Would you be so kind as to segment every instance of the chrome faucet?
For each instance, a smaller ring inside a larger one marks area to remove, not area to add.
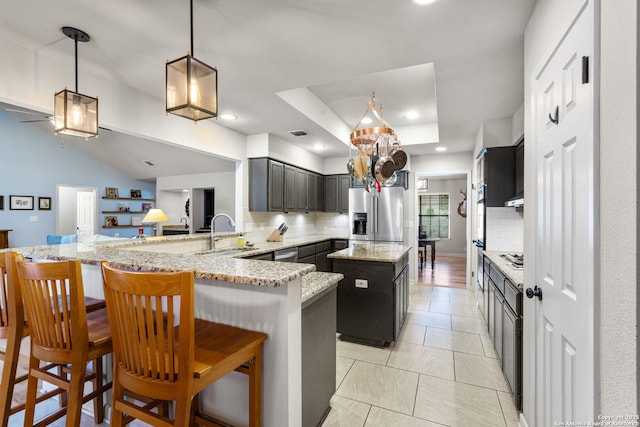
[[[210,227],[210,231],[211,249],[215,251],[215,236],[214,238],[215,230],[215,221],[218,217],[222,216],[226,217],[229,221],[229,225],[233,227],[237,226],[236,225],[233,219],[228,215],[224,213],[219,213],[214,216],[211,220]]]
[[[181,224],[184,219],[185,228],[189,228],[188,224],[188,220],[186,218],[182,217],[180,220]]]

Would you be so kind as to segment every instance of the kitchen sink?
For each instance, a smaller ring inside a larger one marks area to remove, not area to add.
[[[255,248],[247,247],[240,248],[227,248],[201,251],[194,254],[197,255],[222,256],[235,256],[247,253],[247,252],[255,250]]]

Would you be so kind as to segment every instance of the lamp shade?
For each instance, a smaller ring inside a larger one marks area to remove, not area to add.
[[[142,223],[150,223],[167,222],[170,220],[169,219],[161,209],[157,208],[154,208],[149,210],[149,211],[142,220]]]
[[[166,112],[196,121],[217,117],[217,69],[210,66],[189,55],[166,63]]]
[[[55,94],[54,99],[54,132],[59,133],[88,138],[98,136],[98,99],[75,92],[65,89]]]

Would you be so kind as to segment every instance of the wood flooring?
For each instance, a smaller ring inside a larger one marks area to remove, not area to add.
[[[427,262],[418,270],[418,283],[421,285],[440,286],[456,288],[466,288],[466,257],[437,255],[435,261],[434,269],[431,268],[430,253],[427,253]]]

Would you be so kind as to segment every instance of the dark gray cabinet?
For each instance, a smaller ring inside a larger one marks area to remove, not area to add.
[[[304,212],[323,211],[325,207],[325,180],[323,175],[312,172],[281,162],[268,158],[249,159],[249,210],[267,212]],[[348,190],[346,196],[347,200],[345,205],[348,209]]]
[[[263,260],[269,261],[273,261],[273,257],[274,253],[273,252],[269,252],[267,253],[256,255],[246,257],[243,259]]]
[[[478,157],[478,170],[482,170],[482,175],[480,178],[480,183],[485,185],[485,207],[504,207],[504,203],[515,194],[515,147],[511,146],[507,147],[499,147],[487,148],[482,151]]]
[[[520,194],[524,192],[524,141],[518,144],[515,149],[515,194]]]
[[[284,165],[284,212],[290,212],[296,210],[296,192],[297,190],[296,185],[297,169],[294,167],[288,165]]]
[[[343,274],[344,278],[338,283],[337,331],[341,334],[342,340],[375,346],[382,346],[397,339],[405,317],[408,303],[408,285],[407,274],[408,256],[404,255],[402,259],[394,263],[376,262],[337,258],[333,260],[333,271]]]
[[[485,269],[485,290],[488,295],[488,324],[489,334],[493,342],[494,348],[501,363],[503,373],[513,395],[517,409],[521,409],[522,405],[522,291],[507,278],[496,264],[486,262]]]
[[[255,159],[249,159],[249,207],[250,211],[273,212],[282,212],[284,209],[284,164],[275,160],[264,158],[259,158]]]
[[[345,174],[346,175],[331,175],[325,176],[325,212],[332,212],[343,213],[348,211],[349,200],[348,199],[351,180],[350,176]]]

